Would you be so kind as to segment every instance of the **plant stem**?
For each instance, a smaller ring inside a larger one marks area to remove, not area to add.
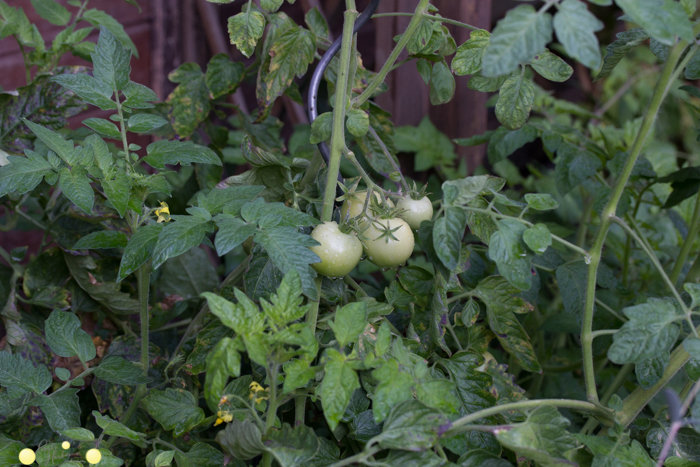
[[[354,100],[354,106],[358,107],[368,100],[376,90],[384,81],[387,75],[403,50],[419,26],[422,20],[426,15],[429,4],[429,0],[421,0],[413,14],[405,14],[413,16],[406,30],[387,60],[378,73],[362,94]]]
[[[149,312],[148,308],[150,285],[150,263],[146,263],[137,270],[138,291],[140,307],[141,337],[141,365],[145,374],[147,374],[149,369]]]
[[[368,295],[354,279],[348,275],[343,278],[345,283],[351,286],[354,290],[362,295],[362,296],[367,297]]]
[[[621,315],[609,306],[597,298],[596,297],[595,303],[615,317],[620,320],[624,322],[628,322],[628,319]]]
[[[277,364],[273,362],[272,366],[268,366],[268,380],[270,392],[270,395],[266,417],[266,421],[264,435],[268,435],[273,426],[276,417],[277,403]],[[261,467],[270,467],[272,464],[272,457],[269,451],[266,451],[263,455],[261,463]]]
[[[592,336],[593,340],[597,337],[608,335],[612,335],[616,333],[617,333],[618,330],[596,330],[598,331],[593,331]]]
[[[472,30],[479,30],[480,28],[473,26],[469,24],[447,18],[439,17],[428,14],[423,15],[425,18],[461,27]],[[410,17],[414,15],[412,13],[398,12],[392,12],[386,13],[376,14],[372,16],[373,19],[377,18],[392,17]]]
[[[335,463],[332,464],[328,467],[341,467],[357,463],[361,464],[367,459],[380,451],[381,449],[377,447],[371,447],[368,451],[364,451]]]
[[[322,221],[326,222],[330,221],[332,217],[338,177],[342,153],[346,146],[345,141],[346,95],[343,91],[347,89],[348,84],[353,41],[353,27],[358,14],[354,9],[347,9],[344,14],[344,22],[340,61],[336,87],[335,103],[333,115],[333,125],[327,183],[325,191],[322,215]],[[355,1],[347,0],[353,3]]]
[[[510,411],[539,408],[537,407],[548,406],[578,410],[600,415],[605,422],[613,422],[612,412],[604,408],[599,405],[584,401],[561,399],[541,399],[539,400],[527,400],[504,404],[480,410],[460,418],[453,423],[452,426],[444,436],[448,437],[463,431],[463,427],[467,426],[472,422],[482,418]]]
[[[306,321],[310,326],[312,332],[315,336],[316,327],[318,319],[319,308],[321,297],[322,277],[318,275],[315,279],[315,283],[319,299],[311,301],[309,310],[306,316]],[[295,426],[302,425],[304,422],[305,413],[306,395],[295,396]]]
[[[675,264],[670,276],[671,283],[676,284],[691,250],[695,240],[700,232],[700,191],[697,196],[690,227],[687,235]]]
[[[596,290],[597,270],[601,261],[603,247],[610,227],[625,187],[628,182],[637,160],[642,150],[666,95],[669,84],[673,81],[676,75],[676,66],[687,46],[687,42],[681,41],[670,50],[666,64],[658,81],[635,141],[608,202],[600,215],[600,226],[590,252],[590,261],[588,265],[586,294],[581,339],[583,358],[585,383],[588,400],[594,402],[598,402],[598,396],[594,372],[592,342],[593,318]]]
[[[410,191],[410,188],[404,177],[400,168],[396,161],[389,151],[385,143],[381,139],[374,129],[370,125],[369,130],[370,134],[382,150],[385,156],[389,161],[393,168],[395,172],[399,173],[401,180],[402,186],[406,192]]]

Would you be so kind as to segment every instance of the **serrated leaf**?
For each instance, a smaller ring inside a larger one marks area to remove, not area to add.
[[[86,126],[103,135],[113,139],[121,139],[121,133],[118,127],[113,123],[107,120],[99,118],[89,118],[81,122]]]
[[[158,240],[153,250],[152,268],[156,269],[162,265],[168,258],[176,257],[186,252],[191,248],[199,246],[202,242],[206,234],[214,230],[214,222],[195,216],[172,216],[173,222],[168,223],[162,230],[159,235]]]
[[[450,69],[444,61],[434,63],[429,84],[429,96],[432,105],[440,105],[450,102],[454,96],[456,87],[455,79]]]
[[[451,66],[454,73],[459,76],[472,75],[480,71],[482,66],[482,60],[484,52],[490,41],[490,34],[488,31],[479,29],[471,32],[470,39],[459,47],[452,61]]]
[[[529,290],[532,283],[532,278],[529,254],[527,247],[522,238],[524,232],[526,228],[523,224],[515,220],[509,219],[497,220],[498,231],[492,235],[489,243],[490,247],[489,254],[490,258],[498,265],[499,271],[510,283],[522,290]]]
[[[64,460],[67,460],[70,454],[69,451],[63,449],[60,443],[47,443],[36,450],[36,463],[42,467],[55,467],[63,463]]]
[[[595,33],[603,29],[604,24],[589,12],[584,2],[577,0],[565,0],[558,5],[558,11],[553,20],[554,30],[560,43],[564,46],[567,54],[589,68],[597,70],[601,63],[600,46]]]
[[[72,16],[70,12],[63,6],[54,0],[31,0],[31,4],[39,15],[44,19],[52,24],[59,26],[64,26],[68,24]]]
[[[500,89],[498,101],[496,105],[496,116],[503,126],[510,130],[516,130],[522,127],[526,123],[531,111],[535,96],[535,90],[534,86],[530,80],[525,78],[523,74],[514,73],[505,81]]]
[[[0,385],[5,387],[10,398],[17,398],[29,392],[40,394],[50,387],[52,381],[52,377],[45,365],[41,364],[36,366],[31,362],[18,354],[11,354],[7,352],[0,352]]]
[[[376,436],[370,443],[377,443],[384,448],[417,451],[429,449],[438,439],[443,426],[449,425],[449,421],[439,410],[431,408],[416,400],[409,400],[399,404],[394,407],[384,422],[382,433]]]
[[[137,269],[152,257],[153,251],[158,241],[158,238],[163,228],[162,224],[149,225],[139,228],[129,241],[124,250],[121,261],[117,280],[121,281]]]
[[[137,109],[146,109],[155,107],[151,102],[157,101],[158,97],[153,90],[143,85],[131,81],[122,91],[127,98],[123,103],[124,106]]]
[[[68,164],[73,164],[76,150],[72,141],[66,141],[62,135],[40,125],[24,119],[24,122],[37,137]]]
[[[317,38],[323,38],[328,39],[329,35],[329,27],[325,19],[317,7],[313,6],[305,15],[305,22],[311,31],[315,34]]]
[[[601,160],[595,155],[586,149],[579,147],[565,141],[559,148],[557,152],[559,158],[556,163],[555,174],[555,178],[557,189],[562,196],[567,194],[588,178],[594,176],[598,170],[602,168]]]
[[[226,53],[222,53],[214,56],[208,63],[205,77],[205,81],[210,93],[211,98],[214,99],[233,93],[241,82],[245,75],[245,65],[240,62],[232,62]]]
[[[680,317],[673,303],[668,300],[656,298],[649,298],[647,302],[639,305],[624,308],[623,313],[630,319],[613,336],[613,343],[608,352],[608,357],[612,361],[619,364],[626,363],[636,363],[656,357],[661,353],[670,351],[677,339],[680,331],[677,321]]]
[[[51,165],[43,158],[32,151],[27,150],[27,157],[11,156],[7,158],[9,163],[0,167],[0,198],[10,193],[16,193],[20,195],[30,191],[40,184],[44,177],[54,172]]]
[[[297,271],[292,270],[285,275],[275,294],[270,294],[269,301],[261,298],[260,302],[266,316],[279,326],[284,326],[303,317],[308,310],[308,306],[301,306],[303,301],[301,280]],[[341,313],[340,309],[337,313]]]
[[[569,79],[573,73],[573,68],[566,63],[563,59],[552,53],[547,48],[545,51],[537,54],[529,64],[540,75],[549,81],[558,82],[563,82]]]
[[[545,224],[538,223],[523,232],[523,239],[524,241],[532,251],[539,255],[543,254],[552,244],[552,237],[551,233]]]
[[[144,373],[143,369],[129,361],[117,356],[109,356],[102,361],[95,371],[95,376],[106,381],[117,384],[126,385],[132,385],[145,384],[151,380]]]
[[[168,123],[164,118],[151,114],[137,114],[132,116],[128,120],[128,127],[129,131],[140,133],[144,133],[152,131],[162,127]]]
[[[672,0],[616,0],[617,5],[627,14],[631,21],[636,23],[643,27],[649,35],[666,45],[673,45],[677,36],[689,42],[693,41],[694,37],[692,25],[681,5],[677,2]]]
[[[308,463],[316,454],[319,448],[319,439],[314,432],[312,428],[305,425],[301,425],[294,428],[285,423],[280,430],[273,431],[265,440],[265,445],[279,463],[281,467],[299,467],[308,465]]]
[[[113,17],[101,10],[96,9],[89,9],[84,12],[82,18],[83,19],[96,27],[104,27],[125,47],[130,50],[131,54],[137,58],[139,58],[138,50],[136,46],[125,31],[123,26]]]
[[[77,441],[94,441],[95,437],[93,432],[83,428],[78,427],[66,429],[60,432],[61,435]]]
[[[62,357],[67,357],[78,356],[80,360],[84,363],[96,357],[96,348],[90,336],[81,327],[80,319],[74,314],[58,310],[54,310],[45,322],[45,330],[47,343],[54,353]]]
[[[224,337],[215,345],[206,358],[206,365],[205,388],[204,394],[206,402],[211,410],[215,412],[219,404],[225,387],[229,377],[236,377],[240,376],[241,358],[238,348],[238,344],[235,340],[228,337]]]
[[[612,71],[615,67],[624,57],[629,51],[649,39],[649,35],[642,28],[634,28],[627,31],[624,31],[616,35],[617,40],[606,47],[607,52],[600,72],[595,76],[595,81],[609,76]]]
[[[98,107],[103,110],[115,110],[117,107],[116,103],[112,100],[113,90],[103,85],[93,77],[86,74],[62,74],[51,78],[51,80],[72,91],[80,97],[84,101]]]
[[[541,368],[526,332],[516,318],[515,314],[526,313],[532,310],[533,306],[521,298],[514,296],[520,291],[507,282],[503,277],[491,276],[482,281],[474,291],[474,294],[482,300],[486,306],[489,326],[505,349],[519,360],[521,366],[528,371],[535,372],[540,372]]]
[[[99,38],[92,56],[94,68],[93,73],[95,78],[111,90],[116,92],[126,87],[130,81],[129,76],[131,71],[130,62],[131,55],[113,33],[105,26],[101,25]]]
[[[213,164],[219,166],[223,165],[221,161],[214,151],[206,147],[195,144],[191,142],[161,140],[150,144],[147,148],[147,156],[142,160],[155,168],[163,170],[166,164],[171,165],[189,165],[193,163]]]
[[[128,242],[128,238],[124,233],[116,231],[101,231],[92,233],[80,238],[80,240],[74,244],[72,249],[91,249],[114,248],[124,248]]]
[[[104,433],[111,436],[126,438],[133,441],[138,441],[146,436],[145,434],[132,430],[121,423],[112,419],[108,416],[100,414],[98,411],[93,410],[92,414],[98,426],[103,429]]]
[[[179,437],[200,423],[204,420],[204,413],[202,409],[198,407],[195,397],[189,392],[184,390],[168,388],[165,390],[160,390],[152,389],[142,402],[148,413],[167,431],[173,431],[174,437]]]
[[[529,193],[524,196],[529,208],[541,211],[551,210],[558,209],[559,203],[551,195],[547,194],[537,194]]]
[[[325,373],[321,387],[321,399],[323,408],[324,416],[329,425],[331,430],[335,430],[347,407],[353,394],[354,390],[360,387],[358,376],[345,356],[333,349],[329,349],[326,353],[327,360],[324,365]]]
[[[337,310],[334,320],[328,323],[333,330],[337,341],[341,348],[343,348],[350,343],[355,342],[367,325],[367,307],[365,302],[355,302],[348,304]]]
[[[317,117],[312,123],[310,135],[310,144],[317,144],[330,139],[332,131],[333,117],[333,112],[325,112]]]
[[[597,436],[576,434],[575,437],[589,448],[595,456],[594,462],[598,462],[601,467],[614,467],[618,466],[625,467],[654,467],[656,464],[649,456],[644,447],[636,440],[632,440],[629,445],[624,445],[608,437],[601,437]]]
[[[508,11],[505,17],[498,22],[492,33],[489,44],[484,52],[482,73],[487,77],[495,77],[507,74],[513,71],[522,63],[527,63],[537,54],[542,51],[552,38],[552,19],[549,13],[540,14],[530,5],[521,5]]]
[[[80,415],[81,411],[77,394],[79,390],[71,388],[60,392],[56,392],[48,396],[39,396],[38,405],[46,417],[50,427],[54,431],[61,431],[80,426]]]
[[[85,169],[81,166],[75,166],[71,169],[64,167],[59,172],[59,187],[67,198],[87,214],[91,214],[94,201],[94,193]]]
[[[228,30],[231,42],[248,58],[252,55],[259,40],[262,36],[265,26],[265,19],[261,12],[247,10],[228,19]]]
[[[457,267],[460,259],[461,245],[462,239],[464,235],[467,223],[467,214],[462,208],[456,207],[447,207],[445,210],[445,216],[438,219],[433,226],[433,243],[436,253],[440,260],[449,271],[454,271]]]
[[[370,123],[368,114],[360,109],[350,109],[347,113],[347,121],[346,125],[348,130],[353,136],[360,137],[364,136],[369,130]]]
[[[583,260],[578,260],[563,264],[556,269],[556,277],[562,298],[565,311],[575,316],[578,322],[582,321],[586,293],[587,275],[587,266]]]
[[[224,325],[232,329],[239,334],[255,334],[264,331],[265,319],[264,314],[260,312],[255,304],[239,290],[235,289],[236,297],[239,298],[239,303],[235,304],[218,295],[208,292],[203,293],[202,297],[206,299],[212,313],[219,318]]]
[[[172,106],[171,117],[173,121],[173,127],[180,137],[187,137],[193,134],[209,115],[211,109],[210,92],[206,84],[206,77],[197,63],[185,63],[168,75],[169,80],[176,83],[180,83],[167,99]]]

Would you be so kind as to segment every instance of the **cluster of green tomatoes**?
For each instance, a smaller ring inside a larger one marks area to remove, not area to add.
[[[318,273],[333,278],[344,277],[354,269],[365,254],[369,261],[381,268],[392,268],[404,264],[413,253],[415,242],[413,230],[418,230],[423,220],[431,220],[433,215],[433,206],[428,197],[422,194],[409,194],[398,198],[396,205],[389,199],[375,191],[368,197],[368,191],[355,191],[345,195],[345,199],[340,211],[341,225],[334,221],[325,222],[315,227],[311,235],[320,245],[310,248],[322,261],[311,265]]]

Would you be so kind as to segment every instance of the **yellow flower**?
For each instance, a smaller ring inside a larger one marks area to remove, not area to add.
[[[249,398],[254,399],[256,404],[258,404],[264,400],[269,400],[269,388],[266,389],[256,382],[252,382],[250,385],[250,393]]]
[[[217,426],[223,423],[228,423],[232,421],[233,419],[233,415],[229,413],[219,410],[217,414],[217,419],[214,425],[215,426]]]
[[[169,207],[168,207],[167,203],[163,202],[160,203],[161,207],[156,209],[155,208],[155,213],[158,217],[157,219],[157,223],[168,222],[171,220],[170,215]]]

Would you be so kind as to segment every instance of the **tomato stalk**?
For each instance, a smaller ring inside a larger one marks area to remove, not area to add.
[[[597,272],[602,256],[602,250],[622,195],[650,132],[653,128],[653,124],[671,85],[683,69],[683,66],[677,66],[684,52],[689,48],[687,57],[692,57],[699,46],[688,47],[687,41],[681,40],[670,50],[666,64],[658,81],[635,141],[608,202],[600,215],[600,224],[599,229],[590,252],[590,259],[588,266],[586,294],[581,339],[583,354],[584,374],[587,396],[589,401],[597,403],[599,399],[596,387],[592,345],[593,319],[595,299]],[[700,25],[695,25],[694,34],[700,33]],[[629,411],[637,410],[636,402],[634,408]]]
[[[674,265],[674,267],[670,276],[670,280],[675,284],[678,280],[691,249],[694,242],[700,232],[700,191],[697,196],[693,214],[689,230],[678,257]]]

